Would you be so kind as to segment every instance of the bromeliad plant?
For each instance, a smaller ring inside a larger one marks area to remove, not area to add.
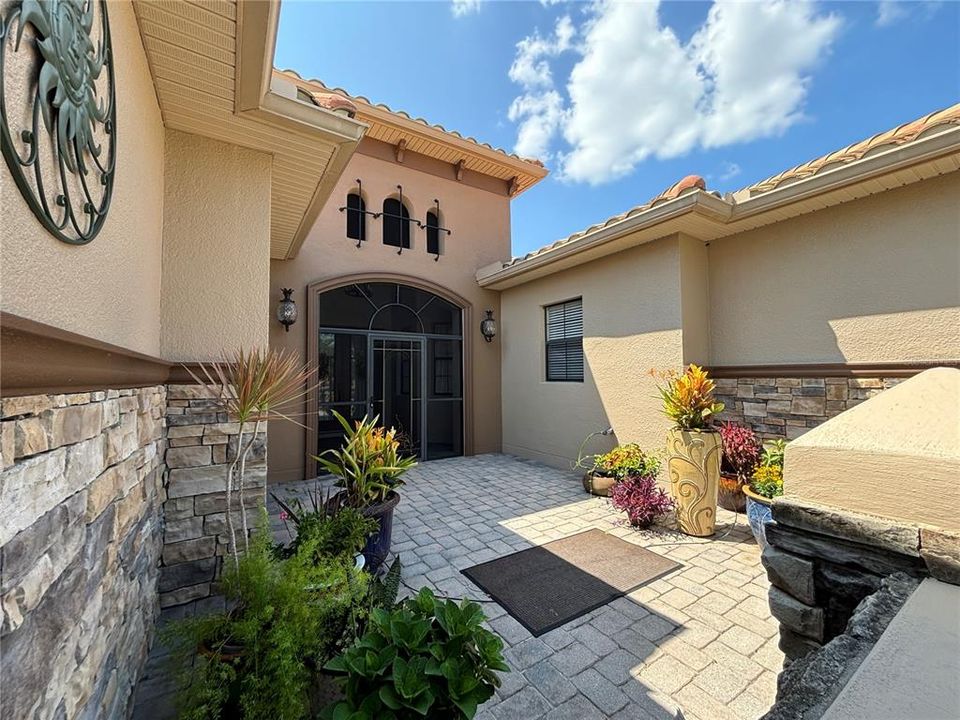
[[[502,655],[502,640],[481,626],[486,617],[478,604],[468,601],[455,602],[436,598],[428,588],[423,588],[417,595],[402,602],[391,610],[373,610],[366,631],[356,643],[326,665],[326,670],[342,675],[346,699],[327,708],[322,716],[328,720],[406,720],[414,718],[432,720],[460,720],[473,718],[479,705],[489,699],[500,684],[496,671],[509,672]]]
[[[239,423],[239,433],[236,452],[228,467],[225,482],[227,512],[226,519],[230,541],[229,551],[237,568],[237,546],[233,507],[233,492],[237,491],[242,522],[244,550],[249,550],[249,534],[245,501],[245,477],[247,461],[263,426],[271,420],[282,419],[299,424],[289,414],[292,408],[314,388],[307,386],[309,371],[294,354],[283,351],[254,349],[247,351],[239,349],[231,353],[224,352],[218,362],[200,364],[200,372],[196,373],[189,367],[183,366],[198,385],[203,386],[222,412],[226,413],[230,421]]]
[[[708,377],[707,371],[692,363],[681,375],[671,372],[664,375],[665,385],[658,385],[657,389],[663,402],[663,412],[675,423],[675,427],[681,430],[706,430],[711,424],[714,416],[724,409],[723,403],[714,401],[715,382]]]
[[[366,417],[352,425],[341,415],[333,410],[333,414],[344,429],[344,445],[338,450],[329,450],[314,458],[325,470],[337,478],[336,485],[344,490],[341,501],[351,507],[360,509],[369,507],[385,501],[389,494],[405,483],[401,476],[416,464],[415,458],[402,456],[396,430],[377,426],[378,416]]]

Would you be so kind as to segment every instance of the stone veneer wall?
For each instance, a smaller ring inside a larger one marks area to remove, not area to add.
[[[167,498],[163,508],[166,524],[159,585],[161,607],[166,608],[210,597],[216,594],[213,584],[228,546],[225,485],[228,465],[236,456],[240,429],[239,423],[230,422],[203,386],[170,384],[168,389],[166,414],[169,446],[166,452],[166,464],[168,468]],[[266,432],[264,428],[256,440],[246,465],[246,506],[253,509],[265,503],[266,483]],[[241,524],[239,497],[234,496],[234,511],[238,540]],[[257,513],[248,511],[247,517],[252,529],[257,520]],[[253,427],[251,423],[245,430],[245,443]]]
[[[773,504],[773,521],[766,526],[768,545],[761,556],[771,584],[769,595],[771,613],[780,621],[780,647],[790,661],[803,656],[842,634],[860,601],[877,591],[885,578],[897,573],[919,578],[929,576],[954,584],[960,584],[960,534],[948,532],[779,497]]]
[[[774,378],[750,377],[746,378],[716,378],[716,398],[725,404],[725,411],[718,416],[720,420],[728,420],[748,425],[764,438],[784,438],[791,440],[846,410],[901,382],[903,378],[872,377]]]
[[[111,718],[126,717],[132,690],[145,660],[159,608],[156,589],[162,541],[161,501],[165,442],[164,425],[165,387],[4,398],[0,417],[0,601],[3,611],[0,666],[0,716],[7,718]]]

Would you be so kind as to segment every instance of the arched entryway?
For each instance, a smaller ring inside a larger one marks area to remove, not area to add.
[[[316,368],[317,388],[309,404],[308,453],[318,453],[341,444],[342,432],[332,413],[333,409],[349,419],[360,419],[366,414],[380,416],[382,424],[400,429],[407,452],[425,461],[465,454],[465,354],[463,331],[467,307],[424,286],[390,278],[379,278],[310,285],[309,321],[312,338],[308,350],[311,366]]]

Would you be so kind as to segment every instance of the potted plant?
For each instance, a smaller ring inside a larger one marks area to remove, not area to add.
[[[592,464],[583,477],[583,486],[586,491],[598,496],[609,497],[614,484],[631,474],[641,474],[645,472],[648,459],[637,444],[632,443],[618,446],[606,453],[592,457]]]
[[[783,494],[783,469],[786,440],[780,439],[764,445],[759,465],[755,470],[749,485],[743,487],[743,492],[746,497],[746,507],[747,517],[753,534],[761,550],[767,546],[765,525],[772,517],[771,507],[773,499]]]
[[[465,600],[458,603],[436,598],[428,588],[422,588],[417,595],[388,610],[380,609],[372,611],[366,630],[357,642],[327,664],[327,669],[342,676],[345,699],[328,707],[321,717],[333,720],[344,718],[392,718],[396,720],[461,720],[473,718],[479,706],[493,695],[500,682],[497,672],[509,671],[502,654],[503,640],[482,626],[486,618],[478,604]]]
[[[610,495],[613,508],[626,512],[630,522],[634,527],[643,528],[648,527],[659,518],[672,510],[674,503],[667,493],[656,483],[660,468],[660,462],[656,457],[641,454],[641,460],[636,463],[637,467],[629,472],[614,484]]]
[[[343,489],[334,498],[335,504],[356,509],[377,522],[378,530],[371,535],[362,551],[370,571],[377,572],[389,553],[391,543],[393,512],[400,499],[396,489],[404,484],[403,474],[417,463],[414,457],[403,457],[399,451],[400,444],[395,430],[377,426],[378,417],[365,417],[351,425],[341,414],[332,412],[344,429],[344,443],[339,450],[329,450],[315,458],[322,467],[336,478],[336,486]]]
[[[720,466],[721,443],[719,434],[711,428],[713,417],[723,409],[723,404],[713,400],[714,384],[702,368],[692,364],[681,374],[667,374],[665,385],[657,387],[663,403],[663,411],[675,424],[668,432],[667,453],[671,491],[675,501],[678,525],[681,532],[693,536],[704,537],[714,534]]]
[[[272,497],[281,509],[281,520],[294,526],[295,533],[292,541],[287,547],[278,549],[281,555],[287,557],[294,555],[305,542],[315,543],[317,560],[329,557],[345,557],[351,559],[359,570],[365,566],[365,559],[362,552],[368,540],[380,528],[374,518],[366,516],[357,509],[338,504],[329,492],[323,493],[317,488],[309,494],[311,509],[307,510],[298,498],[291,505],[271,493]]]
[[[319,708],[310,703],[322,666],[354,640],[359,617],[367,612],[369,576],[352,568],[352,563],[334,557],[317,562],[315,544],[305,541],[298,552],[283,560],[275,553],[264,511],[257,530],[252,536],[247,551],[225,566],[221,580],[228,611],[181,620],[171,625],[167,633],[174,649],[172,660],[178,671],[178,702],[181,718],[236,718],[244,720],[301,720],[312,716]],[[323,593],[312,590],[323,586]]]
[[[746,506],[746,497],[742,491],[743,486],[749,482],[759,462],[761,453],[761,444],[755,432],[750,428],[730,422],[722,423],[719,429],[722,442],[722,453],[718,497],[718,504],[725,509],[736,512],[743,512]]]

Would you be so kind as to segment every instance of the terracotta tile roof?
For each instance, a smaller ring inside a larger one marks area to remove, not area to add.
[[[935,112],[829,154],[807,162],[774,176],[724,196],[724,200],[734,205],[752,197],[813,176],[825,170],[861,159],[870,154],[914,141],[928,133],[960,124],[960,103],[951,107]],[[647,203],[638,206],[555,242],[504,263],[504,269],[559,248],[584,236],[646,211],[659,204],[692,192],[706,191],[706,185],[702,177],[690,174]]]
[[[352,95],[342,88],[338,87],[330,87],[318,79],[312,78],[304,78],[294,70],[289,69],[277,70],[282,74],[286,74],[325,89],[326,93],[309,93],[313,95],[333,95],[345,98],[354,103],[367,105],[393,114],[474,144],[485,149],[540,167],[544,167],[543,162],[538,159],[524,157],[478,140],[470,136],[465,136],[457,131],[447,129],[441,125],[432,123],[421,117],[414,117],[402,110],[396,110],[383,103],[376,103],[361,95]]]
[[[860,159],[873,151],[901,145],[913,141],[928,131],[941,126],[960,124],[960,103],[950,107],[930,114],[823,156],[809,161],[771,177],[753,184],[739,192],[748,192],[751,196],[772,190],[786,184],[811,177],[826,169]]]
[[[339,94],[333,93],[312,92],[308,93],[315,104],[319,107],[336,112],[344,113],[351,118],[355,117],[357,110],[356,104],[349,98]]]
[[[639,205],[599,223],[570,235],[549,245],[530,252],[523,256],[514,258],[502,265],[505,268],[561,247],[579,238],[602,229],[652,208],[660,204],[694,192],[706,191],[706,184],[702,177],[695,175],[688,175],[659,194],[646,203]]]

